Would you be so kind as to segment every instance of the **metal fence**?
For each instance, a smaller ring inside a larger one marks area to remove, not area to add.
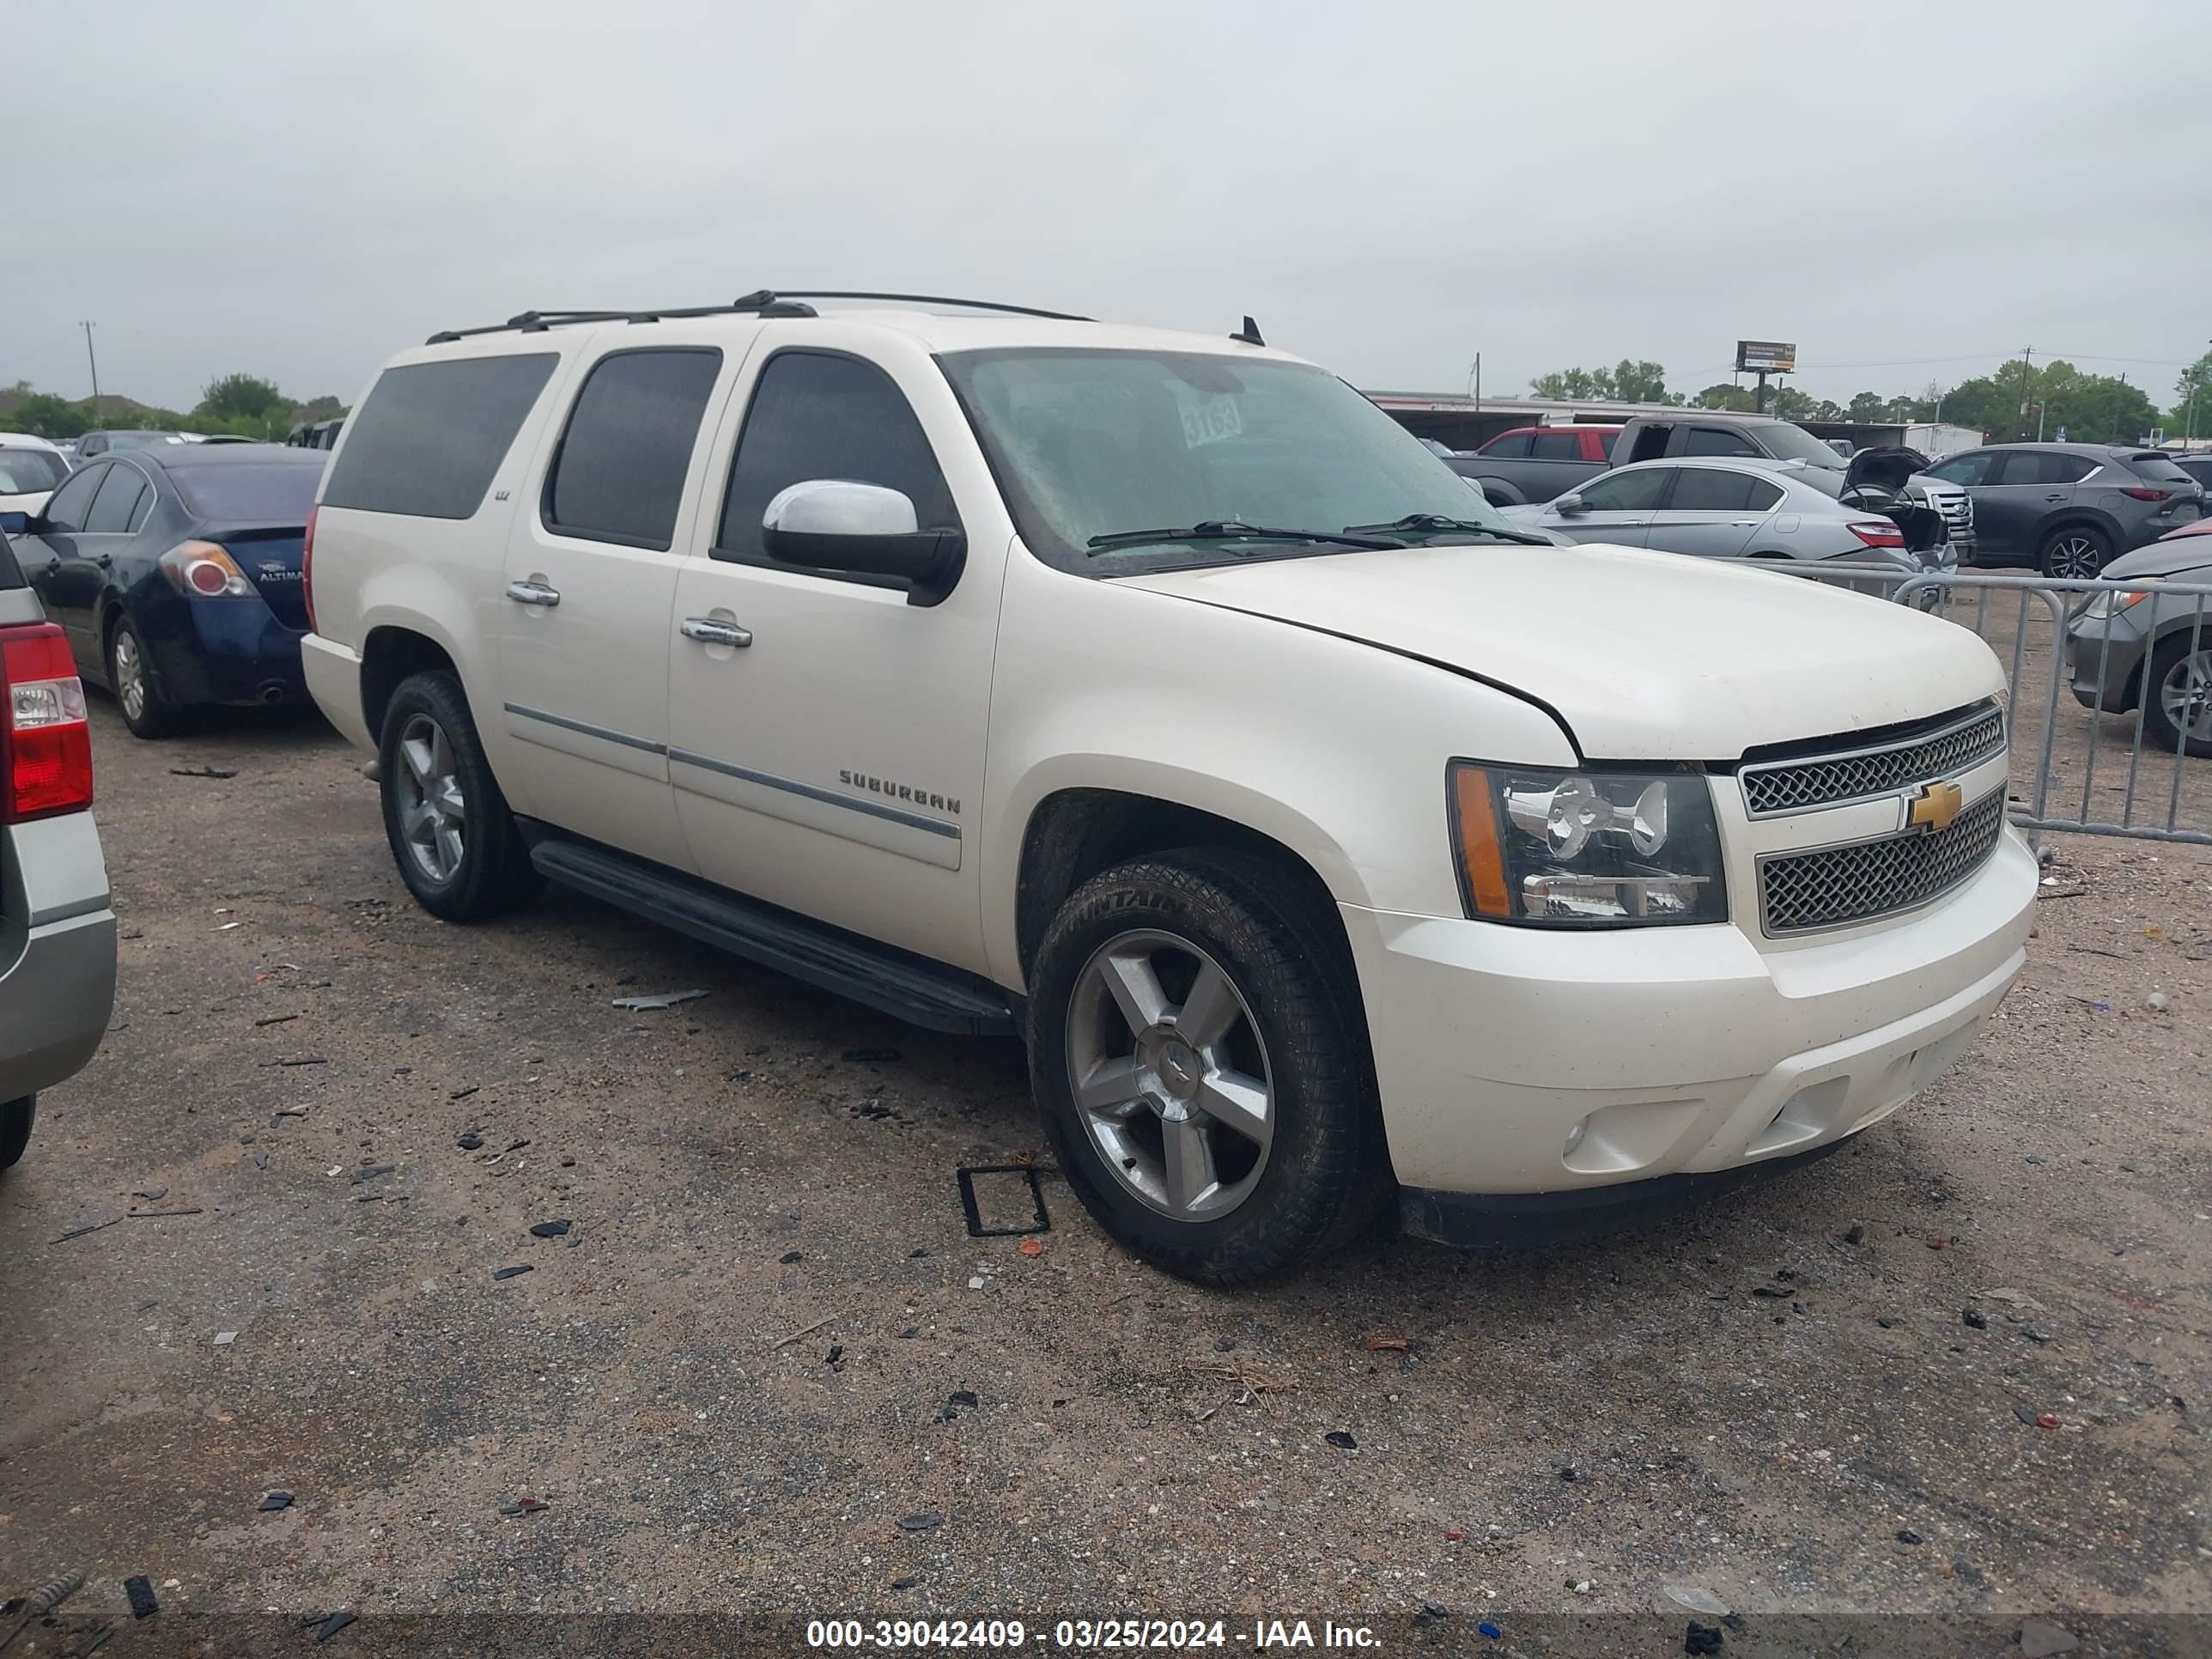
[[[2073,580],[1984,570],[1910,574],[1889,565],[1831,561],[1761,566],[1871,592],[1942,616],[1983,637],[2005,665],[2012,761],[2011,822],[2031,832],[2057,831],[2212,846],[2212,585],[2161,580]]]

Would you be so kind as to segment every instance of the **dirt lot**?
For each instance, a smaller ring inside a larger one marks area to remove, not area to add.
[[[434,1611],[1018,1615],[1200,1614],[1232,1620],[1375,1615],[1394,1632],[1449,1632],[1451,1650],[1557,1645],[1568,1615],[1620,1619],[1582,1650],[1680,1651],[1686,1619],[1668,1588],[1702,1589],[1735,1614],[1731,1653],[1790,1614],[1883,1611],[1988,1619],[1972,1650],[2010,1641],[2025,1612],[2106,1639],[2196,1652],[2212,1614],[2212,854],[2063,836],[2028,973],[1979,1047],[1929,1095],[1839,1156],[1708,1213],[1598,1246],[1468,1259],[1413,1240],[1365,1246],[1349,1260],[1264,1293],[1212,1295],[1123,1258],[1048,1180],[1053,1224],[1030,1254],[1013,1238],[971,1238],[956,1168],[1021,1158],[1039,1148],[1014,1045],[907,1030],[557,890],[531,913],[495,927],[445,927],[416,910],[391,869],[371,787],[319,725],[235,720],[163,746],[132,741],[96,704],[100,811],[123,924],[122,986],[111,1036],[79,1079],[51,1093],[26,1164],[0,1183],[0,1582],[24,1587],[70,1565],[78,1626],[123,1620],[126,1636],[181,1628],[179,1614]],[[610,1005],[629,994],[704,988],[706,999],[659,1013]],[[120,1581],[148,1574],[164,1605],[132,1632]],[[2193,1615],[2112,1636],[2096,1615]],[[33,1630],[14,1651],[70,1651],[68,1632]]]

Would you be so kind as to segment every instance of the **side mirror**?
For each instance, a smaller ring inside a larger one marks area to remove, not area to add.
[[[30,533],[31,514],[20,511],[0,512],[0,532],[11,536],[19,536]]]
[[[926,605],[939,604],[951,591],[964,562],[964,535],[959,530],[920,531],[914,503],[899,490],[845,480],[811,480],[787,486],[769,503],[763,518],[764,550],[774,559],[812,568],[896,579],[908,582],[909,604]]]
[[[1589,510],[1580,493],[1570,492],[1557,498],[1553,504],[1554,510],[1562,516],[1575,516],[1582,514]]]

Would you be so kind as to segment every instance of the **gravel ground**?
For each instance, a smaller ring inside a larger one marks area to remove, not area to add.
[[[416,910],[390,866],[371,787],[337,740],[313,720],[229,720],[166,745],[137,744],[95,702],[100,817],[123,925],[122,981],[112,1036],[88,1073],[46,1097],[30,1156],[0,1187],[0,1583],[86,1570],[80,1615],[125,1617],[121,1579],[146,1573],[172,1613],[731,1612],[1262,1617],[1357,1613],[1517,1632],[1575,1613],[1686,1616],[1665,1590],[1694,1586],[1740,1614],[1730,1651],[1753,1651],[1759,1618],[1870,1609],[1969,1616],[2211,1614],[2207,1390],[2212,857],[2190,849],[2061,837],[2028,973],[1975,1050],[1929,1094],[1835,1158],[1689,1219],[1593,1245],[1476,1258],[1395,1239],[1261,1293],[1206,1293],[1134,1265],[1047,1178],[1052,1230],[1032,1242],[967,1236],[954,1170],[1040,1152],[1017,1045],[920,1034],[556,890],[525,916],[462,930]],[[661,1012],[617,1010],[614,997],[697,987],[707,997]],[[1019,1177],[982,1183],[987,1218],[1027,1208]]]

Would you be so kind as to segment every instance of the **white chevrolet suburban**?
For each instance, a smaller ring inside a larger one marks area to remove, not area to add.
[[[320,707],[375,763],[398,871],[434,915],[467,921],[523,902],[545,876],[931,1028],[1025,1037],[1036,1099],[1066,1179],[1110,1234],[1168,1270],[1221,1284],[1283,1272],[1364,1228],[1395,1198],[1408,1230],[1454,1242],[1507,1237],[1699,1197],[1830,1150],[1921,1091],[1963,1050],[2022,966],[2036,861],[2008,824],[2001,669],[1971,631],[1875,599],[1639,550],[1531,544],[1420,443],[1334,376],[1239,334],[1212,338],[948,302],[841,308],[896,296],[761,294],[727,306],[653,313],[531,313],[401,353],[374,380],[339,439],[309,535],[307,676]]]

